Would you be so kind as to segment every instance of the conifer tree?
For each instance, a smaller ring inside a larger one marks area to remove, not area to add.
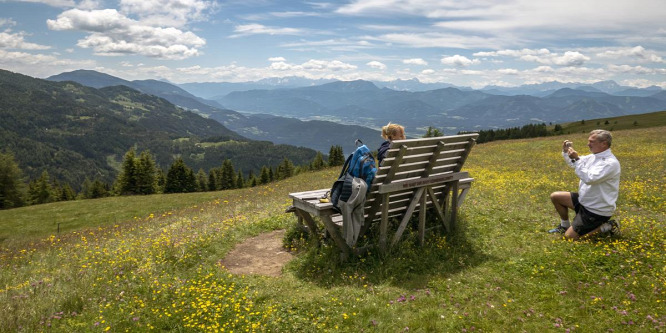
[[[8,209],[22,206],[24,203],[24,185],[21,179],[22,177],[22,173],[17,163],[15,162],[13,154],[9,153],[5,154],[0,153],[0,209]]]
[[[294,174],[294,166],[292,162],[287,158],[285,157],[279,167],[278,174],[278,179],[285,179],[293,176]]]
[[[29,199],[31,204],[40,204],[47,203],[55,201],[53,190],[50,183],[49,178],[48,172],[45,170],[38,179],[31,182],[29,186]]]
[[[200,168],[196,175],[197,181],[197,191],[202,192],[207,191],[208,189],[207,176],[204,170]]]
[[[125,155],[123,159],[121,172],[117,179],[118,191],[120,195],[128,195],[137,193],[137,169],[136,154],[133,146]]]
[[[227,159],[222,164],[220,184],[221,184],[221,189],[233,189],[235,185],[235,174],[231,160]]]
[[[273,169],[270,165],[268,168],[269,172],[269,178],[270,182],[276,181],[275,180],[275,172],[274,174]]]
[[[329,153],[328,165],[331,166],[339,166],[343,165],[345,160],[342,147],[339,145],[334,145],[336,146],[331,146]]]
[[[325,166],[322,153],[318,151],[311,165],[312,170],[320,170]]]
[[[262,184],[266,184],[270,182],[269,168],[265,166],[264,165],[261,169],[260,179],[260,183]]]
[[[61,187],[60,196],[59,200],[62,201],[66,201],[75,200],[76,198],[76,194],[72,187],[67,183]]]
[[[238,173],[238,175],[236,179],[236,188],[241,188],[245,187],[245,182],[244,177],[242,171],[239,170]]]
[[[186,165],[182,158],[178,158],[170,167],[167,173],[164,193],[173,193],[194,192],[196,189],[196,178],[193,171]]]
[[[156,192],[160,193],[164,193],[164,190],[166,182],[166,176],[164,172],[161,168],[157,168],[156,177]]]
[[[217,172],[215,168],[213,168],[209,170],[208,179],[207,186],[208,184],[208,190],[210,191],[214,191],[218,190],[217,183],[218,185],[218,181],[216,176],[217,174]]]
[[[424,138],[435,137],[444,136],[444,133],[438,129],[431,126],[429,126],[424,136],[423,136]]]
[[[156,191],[156,166],[153,156],[147,151],[143,151],[140,155],[137,161],[135,161],[135,194],[154,194]]]

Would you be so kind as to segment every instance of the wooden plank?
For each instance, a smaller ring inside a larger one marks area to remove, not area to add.
[[[438,143],[436,142],[443,141],[446,143],[451,142],[461,141],[465,141],[471,138],[477,139],[479,135],[478,133],[468,133],[470,134],[465,134],[450,136],[436,137],[426,138],[412,139],[400,140],[396,140],[392,142],[391,147],[396,147],[406,143],[410,147],[415,147],[427,145],[434,145]]]
[[[468,178],[469,174],[466,172],[459,172],[455,173],[431,176],[426,178],[421,178],[404,181],[388,184],[381,185],[377,191],[381,194],[388,193],[396,191],[401,190],[423,186],[431,186],[437,184],[449,182],[456,181],[462,178]]]
[[[455,171],[460,171],[462,168],[467,158],[476,142],[476,138],[470,138],[469,140],[469,144],[467,148],[460,161],[458,162],[459,164]]]

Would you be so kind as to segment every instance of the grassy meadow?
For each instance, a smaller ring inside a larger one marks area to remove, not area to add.
[[[341,264],[332,246],[312,247],[295,229],[296,218],[283,212],[290,204],[287,193],[331,186],[339,169],[303,174],[284,181],[250,189],[171,196],[162,195],[57,203],[0,212],[0,225],[4,230],[0,244],[0,332],[141,332],[145,331],[210,332],[328,332],[539,332],[666,332],[666,162],[665,127],[614,131],[613,151],[622,164],[621,192],[615,217],[622,224],[623,234],[572,242],[545,232],[559,222],[548,196],[555,190],[577,190],[577,178],[560,156],[561,142],[570,138],[579,152],[586,152],[586,134],[487,143],[475,146],[464,168],[476,179],[462,209],[454,232],[448,235],[428,234],[426,246],[418,247],[414,233],[409,235],[387,256],[373,252]],[[231,275],[218,261],[243,239],[274,229],[288,229],[286,239],[296,255],[279,278]],[[61,221],[61,233],[55,234],[54,220]]]

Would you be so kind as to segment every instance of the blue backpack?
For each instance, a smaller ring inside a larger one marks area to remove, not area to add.
[[[357,142],[362,144],[356,150],[353,154],[351,159],[349,172],[353,177],[357,177],[363,179],[368,186],[368,192],[370,189],[371,185],[376,173],[377,169],[375,165],[375,160],[372,154],[367,146],[363,144],[359,139]]]
[[[363,145],[361,141],[357,139],[357,144],[361,144],[354,153],[348,156],[343,166],[338,179],[334,183],[330,191],[331,202],[335,211],[340,212],[338,205],[340,200],[347,201],[352,191],[352,181],[354,177],[363,179],[367,185],[367,191],[370,191],[371,185],[376,173],[375,160],[367,146]]]

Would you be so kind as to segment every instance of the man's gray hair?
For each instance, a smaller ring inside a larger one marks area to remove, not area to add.
[[[605,142],[608,144],[608,147],[611,147],[612,141],[612,137],[611,132],[610,132],[606,130],[598,129],[590,132],[590,135],[595,135],[597,140]]]

